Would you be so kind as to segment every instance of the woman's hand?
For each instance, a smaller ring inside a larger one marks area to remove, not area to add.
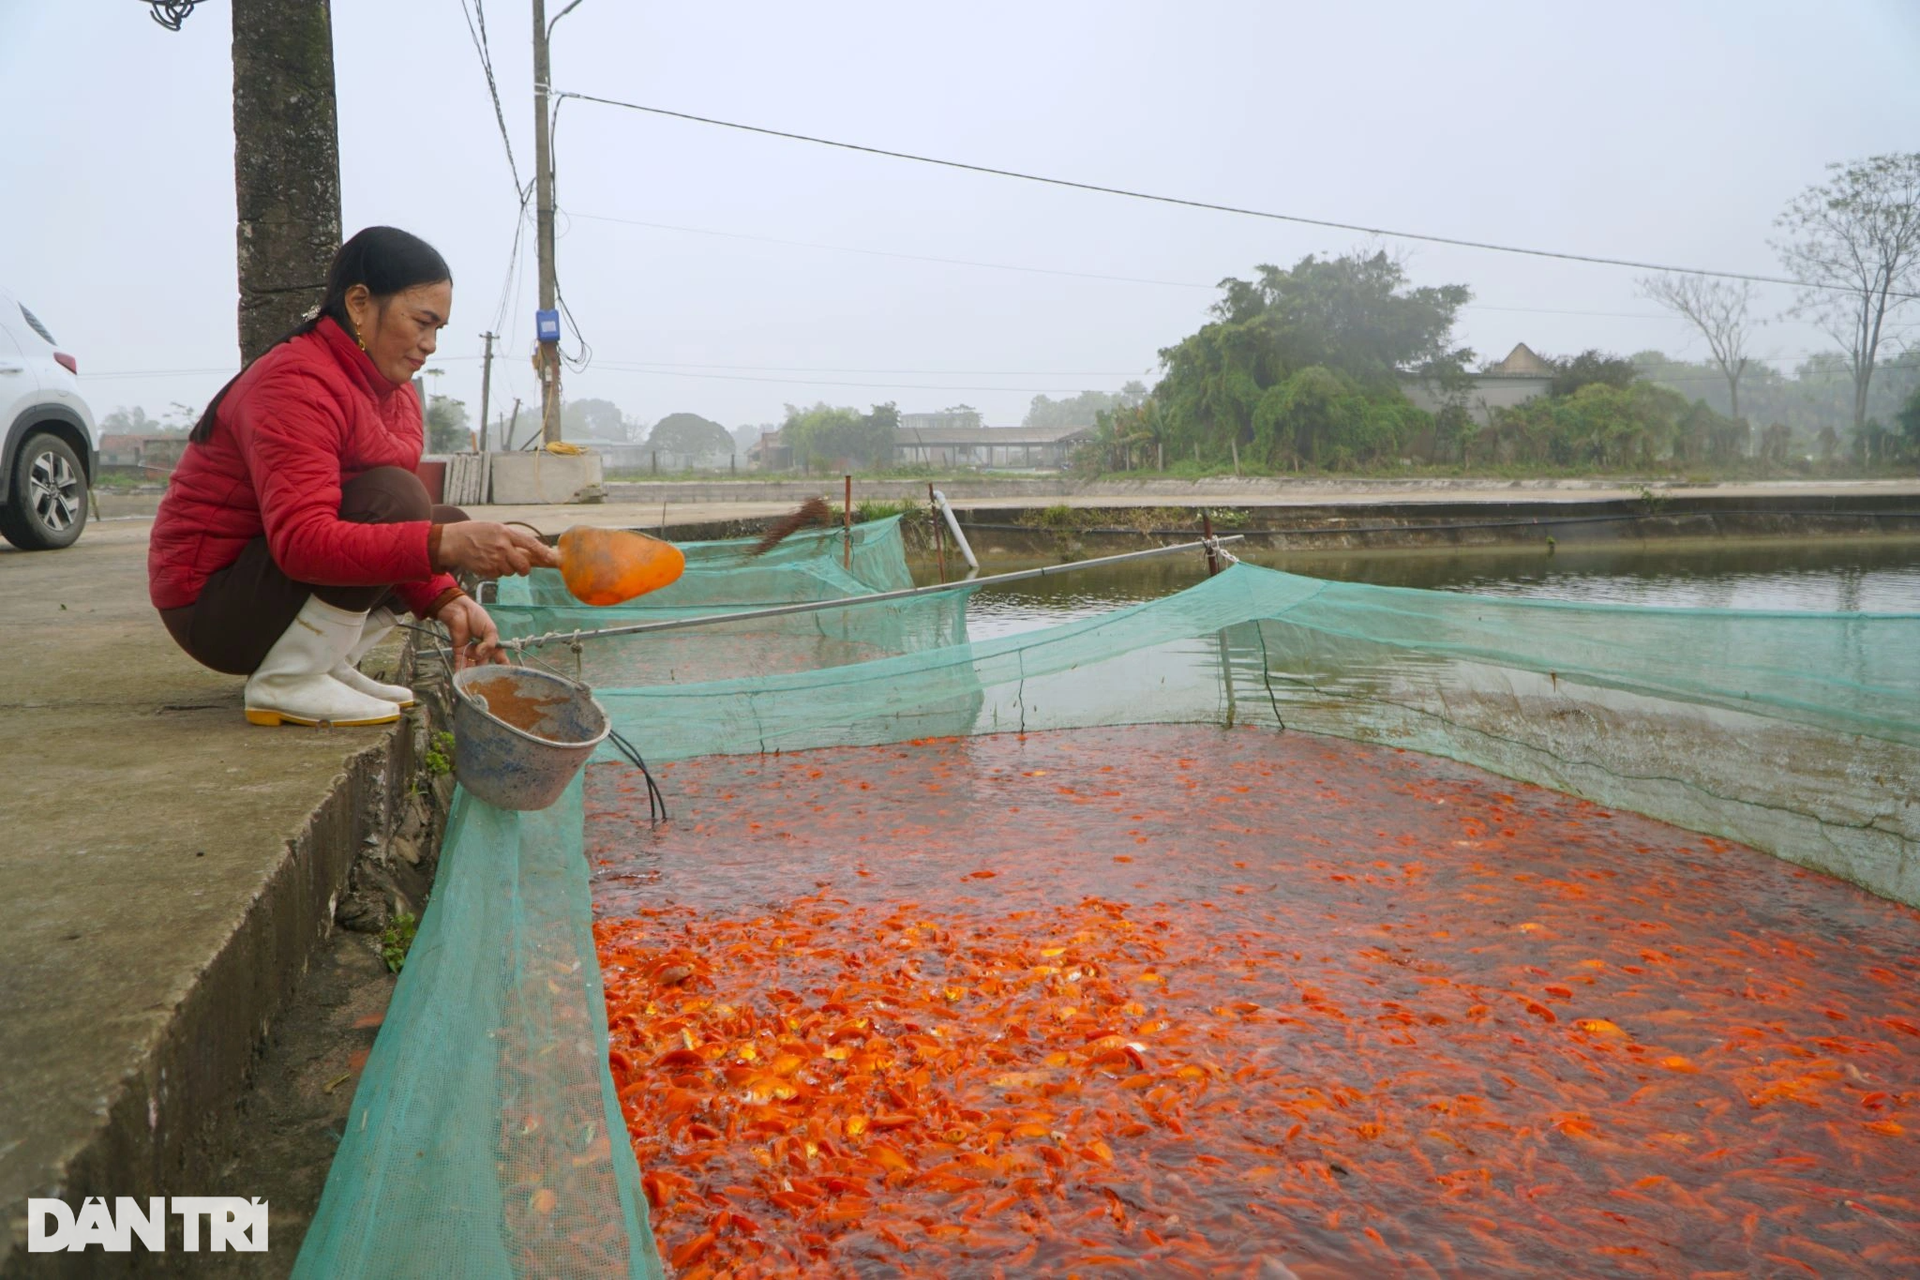
[[[559,552],[525,530],[494,522],[460,521],[441,526],[436,569],[463,570],[484,578],[525,575],[534,567],[559,568]]]
[[[471,665],[489,662],[504,664],[509,662],[506,652],[500,648],[497,627],[482,606],[470,597],[462,595],[449,600],[435,616],[449,629],[455,670],[459,670]]]

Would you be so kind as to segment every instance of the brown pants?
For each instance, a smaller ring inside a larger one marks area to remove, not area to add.
[[[164,625],[183,650],[206,667],[228,674],[251,675],[312,595],[343,610],[368,611],[386,602],[398,613],[406,611],[389,586],[321,586],[294,581],[276,564],[263,535],[249,541],[234,564],[209,576],[194,604],[160,612]],[[345,522],[381,524],[426,521],[443,524],[469,519],[460,508],[432,504],[423,483],[412,472],[385,466],[365,473],[343,484],[339,517]]]

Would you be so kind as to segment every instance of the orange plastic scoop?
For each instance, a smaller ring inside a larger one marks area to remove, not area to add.
[[[680,577],[685,567],[685,555],[673,544],[635,531],[576,526],[565,531],[558,539],[562,576],[570,593],[588,605],[613,605],[669,585]]]

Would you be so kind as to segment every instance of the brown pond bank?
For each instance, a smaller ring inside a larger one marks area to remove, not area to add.
[[[1192,536],[1206,510],[1216,532],[1244,535],[1251,551],[1263,548],[1319,551],[1434,547],[1455,548],[1554,543],[1602,543],[1771,538],[1920,536],[1920,497],[1901,494],[1787,495],[1651,494],[1632,498],[1433,502],[1400,502],[1206,507],[971,507],[960,520],[972,541],[1028,547],[1077,539]]]
[[[1054,528],[1085,538],[1100,529],[1193,531],[1202,509],[1214,512],[1220,532],[1247,533],[1256,545],[1317,550],[1372,548],[1507,546],[1531,543],[1612,542],[1751,537],[1906,536],[1920,533],[1920,477],[1902,480],[1794,480],[1704,483],[1564,479],[1430,478],[1405,480],[1232,478],[1082,482],[1066,477],[984,476],[935,482],[965,522],[977,527]],[[811,496],[841,503],[842,479],[826,477],[609,483],[605,503],[568,506],[485,506],[485,518],[528,521],[552,533],[577,523],[668,532],[680,541],[758,534],[770,519]],[[925,507],[928,482],[921,480],[855,480],[855,504]],[[102,495],[102,514],[111,522],[150,514],[159,494]],[[1051,551],[1051,539],[1026,548]]]

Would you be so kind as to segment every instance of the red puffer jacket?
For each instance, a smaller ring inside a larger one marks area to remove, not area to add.
[[[419,400],[411,386],[395,387],[330,317],[313,331],[268,350],[246,370],[221,401],[209,440],[189,445],[160,506],[149,540],[150,599],[162,611],[195,602],[208,576],[235,563],[246,543],[264,532],[275,563],[296,582],[339,586],[392,585],[417,615],[454,583],[449,575],[433,573],[428,550],[429,523],[357,524],[338,519],[342,482],[380,466],[416,471],[422,453],[423,429]]]

